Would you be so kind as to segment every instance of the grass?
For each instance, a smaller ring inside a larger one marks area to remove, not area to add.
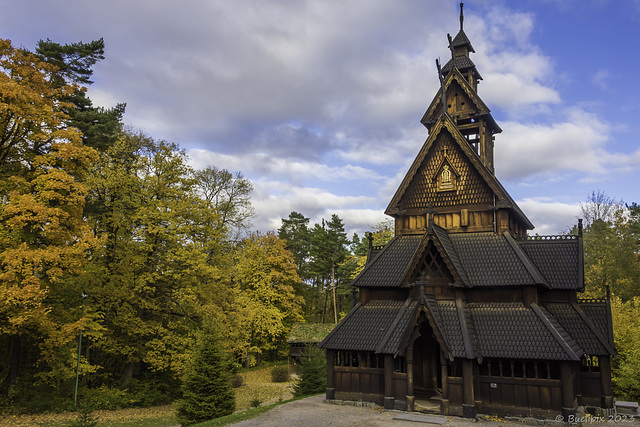
[[[107,411],[107,410],[94,411],[92,415],[98,418],[98,425],[112,427],[166,427],[178,425],[178,422],[175,416],[175,411],[172,405],[165,405],[156,407],[142,408],[133,408]],[[61,427],[66,426],[79,415],[75,412],[66,412],[62,413],[49,413],[29,415],[0,416],[0,425],[4,426],[19,427],[33,426],[52,427]]]
[[[213,426],[227,424],[253,418],[283,403],[293,401],[293,391],[292,382],[276,383],[271,382],[271,371],[274,365],[270,363],[265,367],[252,368],[240,374],[246,381],[245,385],[235,389],[236,397],[236,413],[200,425]],[[134,408],[109,411],[105,410],[95,411],[91,414],[98,418],[98,425],[108,427],[166,427],[179,425],[173,405],[165,405],[147,408]],[[0,416],[0,425],[15,427],[37,426],[48,427],[61,427],[66,426],[78,416],[78,412],[66,412],[62,413],[49,413],[29,415]],[[251,409],[251,401],[259,401],[261,406]]]

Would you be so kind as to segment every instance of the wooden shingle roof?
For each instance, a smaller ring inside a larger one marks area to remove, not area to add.
[[[532,303],[530,308],[520,303],[473,303],[468,305],[476,332],[480,356],[485,357],[528,359],[570,360],[578,361],[584,352],[567,331],[545,310]]]
[[[373,351],[389,353],[397,353],[400,338],[407,327],[408,319],[416,306],[416,301],[409,299],[404,301],[390,300],[373,300],[363,304],[357,303],[348,314],[318,346],[319,348],[358,351]]]
[[[525,240],[515,240],[506,232],[500,235],[490,232],[468,233],[448,233],[445,229],[432,224],[424,235],[397,236],[371,260],[351,285],[361,287],[395,287],[410,286],[424,253],[430,245],[435,245],[443,258],[454,279],[453,285],[468,287],[495,287],[536,285],[549,289],[570,289],[577,290],[583,288],[580,240],[571,236],[564,238]]]

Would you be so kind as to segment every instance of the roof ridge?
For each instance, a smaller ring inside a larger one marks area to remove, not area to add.
[[[473,346],[471,340],[472,338],[470,333],[470,329],[471,325],[467,325],[467,320],[465,315],[466,307],[466,303],[460,298],[456,298],[455,300],[458,317],[460,324],[464,345],[467,358],[471,359],[477,357],[473,350]],[[472,322],[471,317],[469,320]]]
[[[552,289],[550,285],[545,278],[532,261],[518,244],[508,231],[504,231],[503,235],[518,257],[522,262],[536,284],[541,284],[545,285],[548,289]]]
[[[387,343],[394,331],[412,299],[409,296],[398,311],[395,317],[384,336],[376,348],[375,352],[380,353]]]
[[[615,348],[610,344],[609,340],[605,339],[601,332],[576,302],[572,301],[570,304],[595,335],[605,348],[608,351],[613,355],[617,354]]]
[[[549,317],[543,312],[542,308],[538,306],[535,302],[532,302],[530,306],[552,335],[569,356],[572,360],[579,361],[580,357],[562,337],[558,329],[551,321]],[[558,327],[563,329],[566,333],[566,331],[555,318],[556,322]],[[551,316],[550,312],[549,316]]]

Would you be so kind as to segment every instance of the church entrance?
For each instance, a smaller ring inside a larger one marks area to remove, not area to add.
[[[429,323],[425,319],[420,324],[420,334],[413,343],[413,376],[414,394],[417,400],[431,400],[436,399],[441,396],[441,392],[442,382],[440,364],[440,349]]]

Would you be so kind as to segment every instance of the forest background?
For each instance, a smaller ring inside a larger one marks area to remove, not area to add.
[[[76,374],[80,379],[80,395],[98,407],[116,399],[130,407],[164,403],[179,398],[181,382],[190,363],[195,335],[215,324],[236,366],[286,357],[288,329],[297,321],[335,323],[348,312],[355,297],[348,283],[364,266],[369,245],[382,245],[393,237],[393,223],[387,222],[371,227],[370,239],[347,235],[342,220],[336,215],[313,226],[302,213],[292,212],[277,232],[251,232],[251,183],[239,172],[230,172],[221,165],[193,171],[179,145],[158,140],[123,125],[124,103],[108,108],[93,105],[83,86],[91,84],[92,66],[104,57],[104,41],[66,45],[41,40],[32,52],[12,47],[10,40],[0,40],[0,391],[3,411],[33,411],[71,408]],[[614,382],[618,396],[636,400],[640,384],[640,302],[640,207],[635,203],[627,205],[596,191],[583,204],[586,296],[602,298],[610,294],[618,356],[614,360]]]

